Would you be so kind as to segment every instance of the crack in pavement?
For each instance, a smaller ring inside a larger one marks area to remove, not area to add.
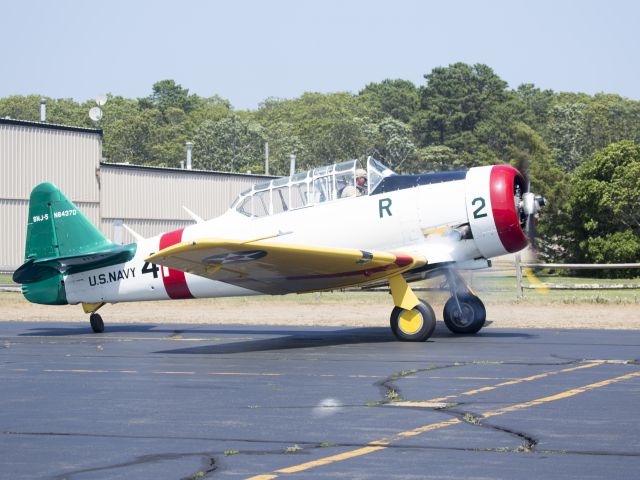
[[[285,446],[295,444],[303,446],[302,452],[318,449],[350,447],[365,447],[370,443],[348,442],[325,442],[319,443],[315,441],[299,440],[280,440],[236,438],[196,437],[141,436],[131,435],[93,434],[85,433],[51,432],[0,432],[5,435],[50,436],[69,436],[103,438],[114,438],[138,440],[156,440],[201,441],[233,442],[238,443],[279,444],[281,448],[270,450],[265,449],[257,450],[239,450],[237,455],[259,455],[280,454],[284,452]],[[502,447],[489,447],[485,448],[425,445],[407,445],[400,443],[387,445],[388,449],[399,449],[471,451],[506,452]],[[540,454],[565,454],[588,455],[602,455],[640,457],[640,452],[621,451],[561,450],[543,449],[534,451]],[[483,426],[499,430],[517,437],[530,438],[525,434],[494,425],[485,424]],[[464,416],[464,412],[442,409],[437,410],[445,413],[449,412],[455,416]],[[217,452],[198,452],[180,455],[198,455],[211,454]],[[512,453],[524,453],[513,448]],[[128,466],[136,463],[127,462]]]
[[[383,400],[378,402],[370,402],[380,405],[403,401],[405,400],[399,388],[394,382],[413,374],[429,371],[474,365],[515,365],[538,366],[560,366],[579,365],[582,363],[604,363],[608,362],[604,360],[598,361],[592,361],[584,359],[566,359],[562,363],[518,362],[486,361],[480,361],[476,360],[463,362],[455,362],[442,365],[431,364],[423,368],[404,370],[390,375],[384,379],[374,384],[381,392]],[[451,395],[441,398],[446,399],[455,397],[460,395]],[[546,375],[551,374],[549,371],[538,375]],[[517,379],[505,382],[505,386]]]
[[[392,374],[374,384],[381,393],[383,400],[378,402],[372,402],[381,405],[404,400],[400,392],[400,390],[394,382],[413,374],[422,372],[446,369],[470,365],[474,364],[473,360],[472,362],[457,362],[441,365],[431,364],[426,367],[414,369],[404,370]]]
[[[459,397],[463,395],[472,395],[486,391],[491,391],[504,386],[513,385],[527,381],[535,380],[558,374],[609,363],[610,361],[602,360],[568,359],[563,365],[576,365],[576,367],[542,373],[505,382],[496,385],[482,387],[469,391],[423,402],[428,405],[421,407],[433,412],[440,412],[450,417],[471,425],[516,437],[521,441],[521,445],[513,451],[519,453],[535,452],[538,441],[534,436],[527,433],[485,422],[486,417],[482,415],[478,416],[471,412],[462,410],[458,408],[462,403],[450,403],[438,406],[435,402]],[[400,390],[394,382],[405,378],[409,375],[439,368],[447,368],[468,365],[486,364],[488,362],[454,362],[456,363],[438,367],[431,365],[421,369],[414,369],[406,370],[390,375],[386,379],[375,384],[378,388],[382,389],[383,395],[387,399],[377,403],[381,406],[405,401],[401,394]],[[435,404],[432,406],[428,406],[429,401]],[[627,362],[614,361],[619,364]],[[415,408],[407,405],[406,408]]]
[[[54,476],[52,480],[67,480],[72,477],[86,473],[102,472],[134,466],[161,462],[171,460],[177,460],[194,457],[202,457],[206,466],[205,471],[205,475],[214,471],[217,467],[211,452],[192,452],[188,453],[169,453],[144,455],[135,457],[132,460],[99,467],[88,468],[75,470]],[[193,475],[190,477],[182,477],[185,478],[194,478]]]
[[[524,453],[533,452],[539,441],[529,434],[489,423],[484,422],[482,416],[477,416],[471,412],[455,409],[444,408],[438,410],[446,414],[450,413],[462,421],[474,426],[514,436],[522,441],[516,452]]]

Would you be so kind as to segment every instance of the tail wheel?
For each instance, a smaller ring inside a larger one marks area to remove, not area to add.
[[[426,302],[422,301],[417,306],[410,310],[403,309],[399,307],[394,307],[390,319],[391,328],[396,338],[402,341],[425,341],[432,335],[436,325],[436,318],[433,309]]]
[[[482,301],[477,297],[473,295],[458,296],[458,302],[455,297],[449,298],[444,307],[443,315],[445,324],[451,332],[459,334],[472,334],[476,333],[484,326],[486,318],[486,310]]]
[[[104,331],[104,324],[102,319],[100,315],[96,313],[92,313],[90,316],[90,322],[93,332],[98,333],[103,333]]]

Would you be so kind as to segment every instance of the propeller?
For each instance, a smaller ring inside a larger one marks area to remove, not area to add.
[[[529,160],[528,156],[524,155],[517,161],[517,168],[525,179],[526,190],[523,193],[519,184],[516,188],[516,206],[520,214],[520,223],[528,239],[533,251],[536,252],[536,227],[535,222],[536,216],[541,209],[546,203],[545,198],[541,195],[537,195],[531,192],[531,183],[529,173]]]
[[[525,233],[533,249],[536,250],[536,246],[535,242],[536,238],[536,232],[535,219],[537,214],[546,203],[545,198],[541,195],[537,195],[530,191],[530,182],[527,182],[527,191],[522,195],[521,204],[522,213],[525,217],[524,228]]]
[[[545,198],[541,195],[536,194],[531,191],[531,183],[529,177],[528,158],[524,156],[518,164],[518,169],[525,179],[526,189],[525,193],[520,191],[520,186],[516,187],[515,201],[519,214],[521,226],[529,242],[533,256],[537,261],[538,251],[536,240],[536,219],[539,212],[547,203]],[[544,286],[544,283],[539,280],[531,268],[524,268],[523,272],[531,284],[535,285],[538,291],[544,293],[548,293],[549,289]]]

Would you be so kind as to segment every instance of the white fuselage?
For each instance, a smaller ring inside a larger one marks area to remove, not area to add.
[[[110,303],[149,300],[255,295],[259,292],[146,263],[144,258],[176,243],[205,239],[228,239],[249,241],[268,238],[271,243],[276,242],[297,245],[389,251],[420,252],[431,263],[452,261],[460,262],[505,253],[495,233],[491,233],[491,224],[484,231],[474,230],[474,235],[486,243],[490,241],[497,242],[496,248],[479,248],[473,239],[451,242],[429,232],[441,227],[470,224],[470,211],[478,208],[470,200],[477,200],[478,192],[488,189],[489,167],[480,167],[466,179],[430,184],[374,195],[339,199],[277,214],[260,217],[248,217],[232,209],[221,216],[205,222],[195,224],[178,231],[165,233],[139,242],[134,258],[125,263],[69,275],[64,279],[68,303]],[[491,205],[487,203],[485,220],[493,221]],[[489,193],[481,193],[489,202]]]

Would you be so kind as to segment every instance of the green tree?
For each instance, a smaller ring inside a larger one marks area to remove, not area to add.
[[[567,246],[574,260],[588,262],[639,262],[640,255],[640,145],[630,141],[622,141],[610,145],[594,154],[577,169],[573,179],[569,207],[569,214],[572,237]],[[638,275],[637,271],[618,271],[603,272],[613,275]]]
[[[40,117],[40,101],[41,97],[38,95],[21,96],[15,95],[0,99],[0,117],[4,118],[7,117],[14,119],[30,121],[38,121]]]
[[[297,135],[293,132],[290,124],[281,122],[275,122],[273,123],[268,123],[263,127],[265,138],[269,145],[269,173],[273,175],[285,176],[290,174],[290,158],[293,153],[296,157],[305,158],[305,146]]]
[[[535,222],[535,246],[545,260],[560,260],[564,252],[557,246],[566,239],[567,203],[566,189],[568,182],[568,176],[555,162],[551,152],[539,134],[525,123],[517,122],[510,127],[511,142],[508,147],[511,164],[519,169],[529,183],[531,191],[537,194],[543,195],[547,203],[542,213]]]
[[[438,67],[424,77],[428,83],[420,89],[421,101],[420,109],[414,121],[415,130],[423,146],[437,144],[451,146],[452,141],[462,146],[469,142],[454,138],[468,132],[473,133],[478,123],[490,116],[495,106],[505,99],[507,84],[495,74],[491,68],[483,64],[469,65],[462,63],[458,63],[445,67]]]
[[[152,93],[150,96],[140,100],[140,108],[158,108],[163,112],[170,108],[176,108],[186,112],[190,111],[197,101],[196,96],[189,96],[189,90],[184,88],[173,80],[167,79],[155,83],[152,88]]]
[[[360,91],[358,96],[360,101],[371,108],[375,112],[382,116],[388,115],[395,119],[406,123],[410,121],[418,108],[420,99],[417,87],[410,81],[398,79],[393,80],[387,79],[379,83],[369,83],[364,89]]]
[[[194,138],[193,157],[194,168],[236,172],[241,171],[264,172],[264,144],[265,140],[264,129],[256,122],[242,119],[236,115],[232,115],[217,121],[206,121],[196,130]]]
[[[424,166],[424,172],[434,172],[460,169],[464,168],[454,150],[449,147],[442,145],[433,145],[427,147],[419,148],[417,151],[417,155],[419,159],[419,163]]]
[[[580,165],[585,157],[587,149],[587,141],[585,129],[585,115],[586,105],[583,103],[561,103],[551,107],[549,124],[550,144],[554,151],[557,162],[561,166],[567,171],[572,171]]]
[[[529,83],[518,85],[518,87],[514,92],[516,97],[526,108],[526,118],[520,119],[533,128],[539,133],[543,132],[548,121],[549,113],[553,103],[555,93],[551,90],[542,90]]]
[[[375,144],[379,135],[377,126],[367,113],[367,109],[353,95],[343,92],[329,94],[307,93],[294,100],[268,99],[249,117],[262,125],[278,124],[292,138],[297,139],[300,150],[296,153],[299,170],[342,161],[351,158],[364,158],[366,154]]]
[[[553,148],[558,164],[568,171],[573,171],[596,151],[621,140],[628,140],[640,142],[640,102],[626,99],[617,95],[607,94],[597,94],[593,97],[583,94],[564,93],[557,95],[549,112],[549,117],[546,129],[542,130],[549,144]]]
[[[415,165],[416,155],[416,148],[411,138],[411,132],[410,127],[398,120],[391,118],[387,118],[381,122],[378,128],[382,142],[379,149],[381,157],[390,168],[398,172],[414,170],[417,165]]]

